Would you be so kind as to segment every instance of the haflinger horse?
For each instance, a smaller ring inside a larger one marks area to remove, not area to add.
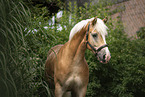
[[[50,88],[54,88],[55,97],[85,97],[87,88],[87,86],[89,79],[89,70],[88,65],[85,59],[85,53],[86,49],[88,49],[92,51],[101,63],[108,63],[111,57],[110,54],[108,47],[108,45],[106,43],[105,37],[107,34],[107,27],[105,24],[107,20],[107,18],[105,18],[102,20],[96,17],[93,18],[84,20],[83,20],[75,25],[70,32],[69,41],[67,42],[63,45],[57,45],[49,50],[45,66],[46,77],[47,77],[49,84],[52,87]],[[54,83],[53,81],[54,78]]]

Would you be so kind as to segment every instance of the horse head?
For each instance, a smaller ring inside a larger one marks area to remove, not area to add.
[[[94,18],[90,21],[89,22],[88,26],[86,30],[87,30],[86,35],[86,45],[89,50],[93,51],[98,59],[101,63],[108,63],[111,57],[110,52],[108,48],[108,44],[107,46],[105,37],[107,34],[107,29],[108,29],[106,25],[105,24],[107,21],[107,17],[102,20],[96,17]]]

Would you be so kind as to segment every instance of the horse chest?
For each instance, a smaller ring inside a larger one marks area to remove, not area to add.
[[[65,84],[67,87],[77,86],[81,86],[82,84],[82,80],[80,76],[75,74],[72,74],[67,80]]]
[[[83,82],[83,80],[84,80],[80,71],[78,67],[74,68],[73,68],[71,73],[69,77],[67,79],[65,83],[67,84],[65,85],[69,87],[70,85],[70,87],[73,86],[80,86],[78,87],[82,86]]]

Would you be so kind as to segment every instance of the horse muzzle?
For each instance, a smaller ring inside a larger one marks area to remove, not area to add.
[[[98,47],[100,48],[95,47],[96,50],[92,52],[96,53],[95,54],[95,55],[101,63],[105,64],[108,63],[111,58],[111,55],[109,51],[107,46],[105,45],[103,46],[100,47],[102,48]]]

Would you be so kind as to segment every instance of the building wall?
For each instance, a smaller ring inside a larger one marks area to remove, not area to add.
[[[140,29],[138,28],[145,27],[145,0],[130,0],[128,1],[124,1],[126,2],[119,3],[113,6],[112,7],[112,8],[116,8],[120,7],[121,8],[125,8],[125,10],[121,12],[117,13],[113,15],[112,16],[113,20],[114,19],[119,16],[120,16],[121,19],[123,23],[125,33],[126,32],[129,38],[130,37],[136,38],[136,32]]]

